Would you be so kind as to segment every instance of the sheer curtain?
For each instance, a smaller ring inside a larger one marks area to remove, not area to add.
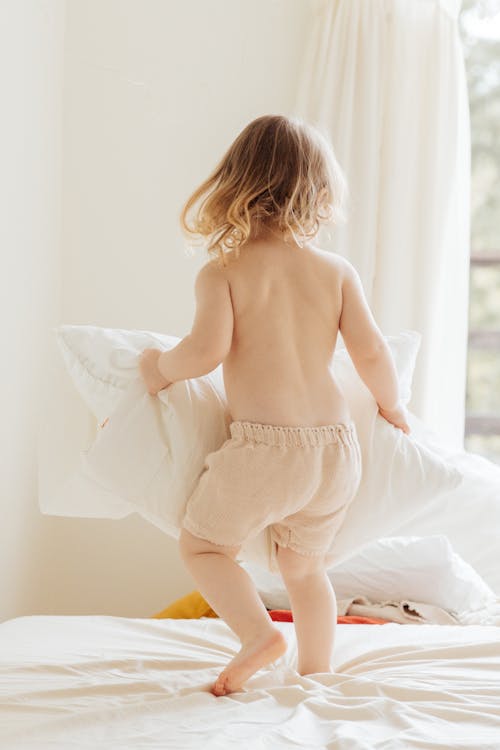
[[[469,115],[465,71],[457,20],[462,0],[319,0],[303,65],[295,113],[323,127],[328,133],[349,182],[350,202],[348,223],[322,236],[322,245],[349,258],[359,272],[374,316],[385,336],[409,327],[422,334],[409,408],[459,450],[463,448],[468,317],[470,150]]]

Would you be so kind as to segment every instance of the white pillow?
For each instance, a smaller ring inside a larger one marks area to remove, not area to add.
[[[105,329],[89,326],[60,326],[56,331],[66,364],[78,390],[99,421],[112,416],[90,448],[82,453],[81,478],[86,487],[92,482],[129,503],[136,511],[168,533],[178,537],[186,502],[202,471],[205,457],[229,438],[229,416],[223,382],[221,365],[208,376],[177,382],[154,397],[148,395],[137,368],[138,355],[146,346],[169,350],[180,338],[148,332]],[[333,358],[333,370],[346,397],[358,431],[363,463],[363,475],[358,492],[347,511],[344,523],[337,536],[328,561],[330,566],[347,558],[369,541],[390,534],[394,528],[410,518],[440,494],[456,487],[461,478],[460,472],[382,418],[373,397],[357,373],[345,349],[338,347]],[[418,332],[407,331],[386,338],[394,356],[404,402],[409,400],[411,381],[420,339]],[[278,570],[269,531],[265,528],[254,538],[246,541],[240,552],[240,558],[255,562],[274,572]],[[45,503],[44,512],[50,512],[50,504]]]
[[[145,348],[171,349],[180,341],[179,337],[171,335],[139,330],[116,329],[86,325],[61,325],[53,328],[58,346],[67,369],[78,392],[100,424],[111,414],[130,382],[138,377],[139,373],[137,365],[139,356]]]
[[[496,599],[494,592],[474,569],[455,552],[448,538],[444,535],[423,536],[398,536],[382,538],[365,546],[363,550],[342,563],[333,567],[328,573],[338,601],[364,595],[374,603],[408,600],[435,605],[455,614],[483,608]],[[243,566],[252,578],[266,607],[270,609],[290,609],[290,601],[280,575],[273,574],[251,563],[243,562]]]
[[[177,382],[154,397],[148,393],[143,379],[140,375],[130,383],[119,399],[105,427],[100,431],[92,445],[81,453],[81,474],[118,497],[124,498],[136,512],[171,536],[178,538],[187,500],[197,484],[207,453],[217,450],[227,438],[229,419],[218,393],[207,377]]]
[[[433,451],[440,454],[445,461],[454,465],[461,472],[463,479],[459,487],[451,493],[438,497],[435,503],[424,505],[416,516],[395,529],[392,533],[399,536],[413,535],[424,536],[438,533],[446,535],[454,548],[481,576],[500,598],[500,466],[482,456],[446,443],[442,437],[432,430],[414,415],[410,415],[410,423],[414,437]]]

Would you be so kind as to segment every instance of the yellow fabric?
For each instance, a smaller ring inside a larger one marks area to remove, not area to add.
[[[164,618],[185,619],[183,618],[196,619],[204,616],[209,617],[219,617],[198,591],[194,590],[188,594],[176,600],[159,613],[153,615],[152,617],[159,619]]]

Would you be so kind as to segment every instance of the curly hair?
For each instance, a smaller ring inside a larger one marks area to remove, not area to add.
[[[210,175],[191,195],[181,210],[180,221],[182,229],[189,238],[201,237],[208,254],[218,259],[222,265],[227,265],[227,250],[234,250],[237,259],[241,247],[255,229],[274,227],[287,241],[292,237],[300,247],[317,234],[321,224],[334,224],[345,219],[344,206],[347,196],[347,184],[327,135],[320,128],[299,118],[279,115],[264,115],[253,120],[241,131]],[[188,214],[202,198],[192,218],[188,220]]]

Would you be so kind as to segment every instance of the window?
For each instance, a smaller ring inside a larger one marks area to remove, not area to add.
[[[459,21],[464,53],[469,93],[471,124],[471,236],[469,334],[467,363],[466,414],[464,442],[465,448],[500,464],[500,135],[500,0],[463,0]]]

